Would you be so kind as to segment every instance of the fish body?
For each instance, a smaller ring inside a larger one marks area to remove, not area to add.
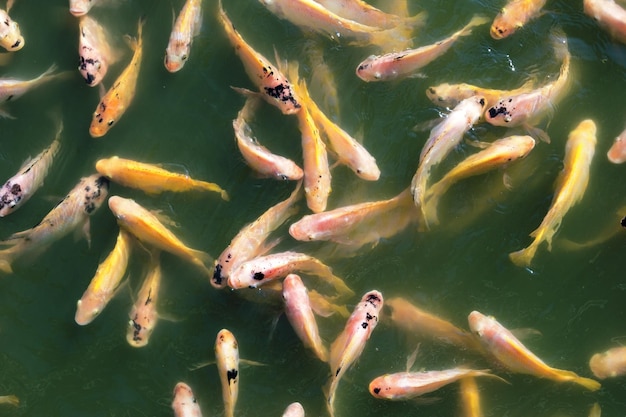
[[[118,290],[126,273],[128,262],[132,247],[132,236],[123,230],[120,230],[114,247],[104,261],[99,264],[95,274],[81,298],[77,303],[77,307],[75,315],[75,322],[80,325],[86,325],[92,322],[103,310]]]
[[[215,354],[217,366],[222,388],[222,394],[226,417],[233,417],[236,403],[238,398],[239,386],[239,353],[237,340],[232,333],[228,329],[223,329],[218,332],[215,344]]]
[[[118,77],[106,93],[101,99],[94,112],[89,132],[92,137],[97,138],[104,136],[111,128],[123,115],[133,100],[135,95],[137,82],[143,55],[143,46],[142,33],[144,20],[140,19],[138,24],[137,39],[133,38],[128,41],[129,45],[134,52],[131,61]]]
[[[437,342],[453,345],[463,350],[469,350],[479,352],[483,352],[482,347],[471,334],[457,327],[448,321],[422,309],[403,298],[398,297],[387,300],[386,304],[391,310],[390,321],[396,326],[403,330],[407,334],[436,341]]]
[[[550,208],[539,227],[529,235],[534,238],[532,243],[526,248],[509,254],[511,261],[518,266],[529,266],[540,244],[545,240],[548,245],[548,250],[551,250],[552,239],[560,227],[563,218],[570,208],[581,200],[588,185],[590,165],[594,155],[597,141],[596,134],[596,125],[592,120],[586,119],[579,123],[577,127],[569,134],[566,146],[563,168],[556,181],[556,187]]]
[[[55,138],[50,146],[45,149],[33,158],[26,160],[18,172],[4,183],[0,189],[0,217],[6,216],[14,212],[30,199],[35,192],[43,185],[45,178],[60,147],[60,138],[63,127],[63,123],[60,120]]]
[[[603,352],[594,354],[589,361],[589,367],[595,376],[600,379],[611,378],[626,375],[626,347],[621,346],[613,348]]]
[[[453,168],[441,179],[430,187],[427,193],[426,198],[425,216],[428,224],[439,224],[437,212],[439,202],[442,195],[446,193],[449,188],[458,181],[472,176],[479,175],[494,169],[508,164],[526,156],[535,147],[535,140],[530,136],[512,136],[496,140],[489,146],[485,149],[468,157]]]
[[[24,38],[21,33],[18,23],[13,20],[8,13],[9,9],[7,6],[7,11],[0,9],[0,22],[4,23],[0,27],[0,46],[1,46],[8,51],[13,52],[17,51],[23,48],[25,44]]]
[[[610,162],[616,164],[620,164],[626,161],[626,128],[616,138],[613,143],[611,147],[607,153],[607,157]]]
[[[453,84],[445,83],[435,86],[431,86],[426,90],[426,94],[433,104],[451,109],[458,105],[464,99],[474,96],[480,96],[484,97],[486,102],[485,107],[488,108],[494,105],[499,101],[501,97],[508,97],[528,92],[532,90],[533,81],[529,80],[520,87],[512,90],[508,90],[490,89],[465,83]]]
[[[286,277],[289,274],[299,271],[318,276],[336,289],[340,295],[348,296],[354,293],[347,287],[343,280],[333,274],[331,268],[324,264],[316,258],[302,253],[287,251],[288,252],[275,253],[258,257],[242,263],[232,271],[228,279],[228,286],[234,289],[255,288],[275,280]]]
[[[505,38],[513,34],[517,30],[523,27],[529,21],[539,16],[541,11],[547,0],[509,0],[505,6],[501,10],[495,18],[490,29],[490,34],[492,38],[497,40]]]
[[[245,161],[259,176],[283,180],[300,180],[303,176],[303,171],[296,163],[289,159],[273,153],[268,149],[260,144],[256,138],[252,135],[251,129],[247,121],[250,116],[250,112],[255,105],[256,99],[251,97],[247,99],[243,109],[239,111],[237,118],[233,122],[233,127],[238,148]]]
[[[386,13],[379,9],[361,0],[317,0],[317,2],[330,11],[340,16],[365,25],[389,29],[402,23],[405,18],[392,14]]]
[[[337,386],[340,380],[350,366],[359,358],[365,347],[366,342],[369,339],[379,320],[379,316],[384,302],[382,294],[375,289],[364,294],[360,301],[356,306],[346,323],[342,332],[331,345],[329,360],[331,375],[329,383],[325,389],[328,410],[331,417],[334,417],[334,403]]]
[[[303,343],[305,347],[313,351],[318,358],[324,362],[328,362],[328,351],[321,339],[316,321],[307,292],[307,289],[298,275],[294,274],[289,274],[283,281],[283,287],[282,292],[285,308],[285,313],[293,329]]]
[[[6,404],[11,405],[16,407],[19,406],[20,401],[18,397],[15,395],[4,395],[0,396],[0,404]]]
[[[622,43],[626,43],[626,9],[613,0],[583,0],[584,13],[596,20],[601,27],[608,31],[612,37]]]
[[[82,231],[90,244],[90,236],[89,232],[90,226],[89,218],[100,206],[108,194],[109,180],[98,173],[81,179],[78,184],[33,228],[14,234],[2,244],[11,245],[8,249],[0,250],[0,272],[11,273],[11,262],[27,253],[35,253],[43,250],[56,241],[82,227]]]
[[[171,172],[153,164],[143,163],[138,161],[121,158],[114,156],[110,158],[101,159],[96,162],[96,170],[109,178],[114,182],[124,186],[141,190],[149,194],[158,194],[165,191],[176,192],[185,192],[195,190],[216,192],[220,193],[221,197],[225,200],[229,199],[227,192],[216,184],[198,180],[191,178],[187,175]]]
[[[301,182],[299,182],[295,189],[287,199],[271,207],[255,220],[251,223],[243,227],[231,241],[227,248],[222,252],[216,262],[213,276],[210,283],[217,288],[221,288],[225,287],[232,271],[243,262],[250,260],[265,253],[275,245],[275,243],[267,243],[268,236],[294,214],[298,209],[294,205],[301,197]]]
[[[481,115],[485,104],[484,98],[480,96],[475,96],[464,100],[455,107],[445,120],[431,130],[429,137],[421,152],[419,166],[411,182],[411,191],[415,205],[419,207],[423,215],[425,215],[425,198],[431,170],[434,166],[438,164],[448,155],[451,150],[459,144],[462,139],[464,134],[477,122]]]
[[[288,79],[266,58],[261,54],[256,51],[246,42],[236,30],[223,9],[222,4],[220,0],[218,17],[232,46],[242,62],[245,70],[250,79],[258,88],[262,96],[266,101],[275,106],[284,114],[295,114],[300,111],[301,105],[298,97]]]
[[[487,370],[477,370],[460,368],[438,371],[412,372],[401,372],[379,376],[370,382],[369,387],[370,394],[376,398],[385,399],[395,401],[402,401],[435,391],[442,387],[451,383],[467,377],[487,376],[498,378]]]
[[[302,405],[298,402],[293,402],[295,403],[290,404],[285,410],[282,415],[282,417],[304,417],[305,415],[305,411]]]
[[[159,316],[157,310],[157,306],[160,290],[162,278],[162,272],[159,260],[159,254],[155,252],[152,256],[149,270],[138,292],[136,300],[129,313],[129,319],[126,338],[128,343],[134,347],[142,347],[147,345],[157,323]]]
[[[183,382],[178,382],[173,391],[173,395],[174,397],[171,405],[174,412],[174,417],[202,417],[202,413],[198,403],[190,386]]]
[[[561,382],[569,381],[583,386],[592,391],[600,389],[600,383],[592,379],[581,377],[573,372],[550,367],[530,351],[507,329],[492,317],[486,316],[477,311],[473,311],[467,316],[471,332],[477,336],[485,348],[498,362],[511,371]]]
[[[69,0],[69,10],[72,15],[78,17],[82,16],[88,13],[91,9],[93,7],[102,3],[103,3],[103,0]]]
[[[79,62],[78,70],[88,85],[92,87],[97,86],[106,75],[108,68],[120,59],[120,54],[114,50],[110,43],[111,37],[105,28],[92,17],[84,15],[79,20],[79,42],[78,46]]]
[[[473,28],[488,22],[487,18],[482,16],[474,16],[467,25],[450,36],[433,44],[413,49],[389,53],[382,55],[372,55],[360,63],[356,69],[356,75],[364,81],[368,82],[379,81],[386,81],[408,77],[415,76],[417,71],[427,65],[447,52],[460,37],[469,36]]]
[[[6,102],[17,99],[30,90],[61,76],[64,76],[68,73],[64,72],[54,74],[57,69],[56,64],[53,64],[44,72],[36,78],[29,80],[23,80],[12,78],[0,78],[0,104]]]
[[[483,417],[480,401],[480,393],[476,382],[476,378],[472,377],[465,377],[460,380],[461,410],[461,417]]]
[[[160,221],[154,214],[137,203],[133,200],[117,196],[111,196],[108,201],[109,208],[117,219],[118,225],[133,235],[139,240],[156,248],[176,255],[200,268],[207,276],[212,277],[212,272],[204,265],[211,261],[210,256],[205,252],[193,249],[187,246],[167,228]]]
[[[172,73],[181,70],[189,57],[193,38],[199,34],[202,26],[202,0],[186,0],[186,1],[175,22],[171,32],[164,59],[165,68]]]

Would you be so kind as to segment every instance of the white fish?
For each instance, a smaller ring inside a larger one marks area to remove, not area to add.
[[[239,352],[237,340],[232,333],[226,329],[221,329],[217,335],[215,345],[215,354],[218,371],[222,387],[222,393],[226,417],[233,417],[235,406],[237,402],[239,389]]]
[[[171,405],[174,412],[174,417],[202,417],[202,413],[198,403],[190,386],[183,382],[176,383],[173,393],[174,397]]]
[[[622,43],[626,43],[626,10],[624,7],[613,0],[583,0],[584,13],[596,20],[601,27],[607,31],[615,39]]]
[[[189,57],[193,38],[199,34],[202,26],[202,0],[186,0],[186,1],[174,24],[171,32],[164,59],[164,64],[167,70],[172,73],[181,70]]]
[[[293,402],[295,403],[290,404],[285,410],[282,415],[282,417],[305,417],[305,411],[302,405],[298,402]]]
[[[108,68],[119,60],[121,56],[120,52],[114,49],[110,43],[111,37],[107,30],[96,20],[89,16],[82,16],[79,21],[79,41],[78,45],[79,63],[78,70],[88,85],[92,87],[99,85],[106,75]]]
[[[13,52],[17,51],[23,48],[25,44],[24,38],[21,33],[18,23],[11,19],[8,13],[13,2],[10,0],[7,3],[7,11],[0,9],[0,22],[3,22],[0,26],[0,46],[1,46],[8,51]]]

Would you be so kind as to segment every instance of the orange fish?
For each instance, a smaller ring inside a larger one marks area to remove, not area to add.
[[[626,375],[626,347],[623,346],[613,348],[601,353],[597,353],[592,356],[589,362],[590,369],[597,378],[602,379]]]
[[[511,35],[517,30],[523,27],[530,20],[539,16],[541,11],[547,0],[510,0],[501,10],[494,20],[490,30],[491,37],[494,39],[502,39]]]

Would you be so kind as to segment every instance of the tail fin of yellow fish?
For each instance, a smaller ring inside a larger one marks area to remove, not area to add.
[[[529,267],[535,254],[537,250],[537,240],[534,240],[528,247],[518,251],[510,253],[509,257],[514,264],[521,267]]]
[[[220,193],[221,198],[226,201],[229,201],[229,196],[227,192],[218,185],[217,184],[203,181],[195,181],[195,186],[203,190]]]
[[[488,17],[481,15],[476,15],[465,25],[467,26],[463,27],[459,33],[459,36],[467,36],[471,34],[474,27],[476,27],[487,23],[491,21]]]
[[[424,217],[427,227],[439,224],[438,215],[438,206],[441,196],[448,190],[449,186],[449,182],[442,179],[438,182],[429,188],[425,198],[426,201],[423,208]]]
[[[13,272],[10,262],[6,259],[0,259],[0,272],[4,273],[5,274],[12,274]]]
[[[371,32],[369,38],[369,42],[382,48],[385,52],[390,51],[398,51],[413,47],[412,36],[414,29],[422,25],[425,21],[427,16],[427,12],[422,12],[414,16],[405,20],[399,25],[391,29]]]
[[[563,381],[570,381],[580,385],[591,391],[596,391],[601,388],[601,384],[597,381],[589,378],[582,377],[571,371],[565,370],[553,369],[558,378],[559,378]]]

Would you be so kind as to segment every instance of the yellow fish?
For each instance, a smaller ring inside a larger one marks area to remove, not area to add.
[[[222,388],[222,393],[226,417],[233,417],[236,403],[238,398],[239,386],[239,356],[238,343],[232,332],[226,329],[222,329],[218,333],[215,344],[215,355]]]
[[[176,72],[182,69],[189,56],[193,37],[198,35],[200,31],[202,23],[202,0],[187,0],[174,24],[166,50],[164,61],[164,65],[169,72]]]
[[[539,16],[541,11],[547,0],[509,0],[507,4],[503,7],[499,13],[495,18],[490,29],[490,34],[492,38],[497,40],[505,38],[511,35],[518,29],[522,28],[530,20]]]
[[[142,347],[147,345],[159,317],[156,307],[158,300],[160,290],[162,274],[159,259],[159,254],[158,250],[152,253],[150,266],[147,274],[140,288],[135,302],[129,314],[129,320],[126,339],[128,343],[134,347]]]

